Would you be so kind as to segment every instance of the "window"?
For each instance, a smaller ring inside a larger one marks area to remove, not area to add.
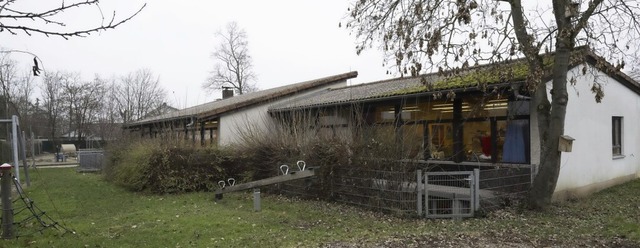
[[[613,118],[612,116],[612,152],[613,156],[623,156],[622,151],[623,153],[622,146],[622,136],[623,132],[622,130],[623,126],[622,121],[623,117],[618,117],[614,116]]]

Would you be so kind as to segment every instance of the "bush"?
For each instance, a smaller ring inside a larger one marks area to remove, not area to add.
[[[217,182],[232,177],[239,183],[258,180],[278,175],[280,165],[285,164],[289,165],[291,170],[296,170],[296,162],[303,159],[308,166],[316,167],[316,177],[312,180],[305,180],[307,192],[322,198],[329,197],[331,181],[336,168],[348,168],[355,173],[362,170],[405,170],[405,166],[397,162],[401,153],[396,146],[397,140],[384,132],[364,129],[359,131],[359,136],[340,134],[327,135],[310,128],[305,121],[292,126],[284,125],[271,127],[269,132],[260,131],[249,126],[238,134],[239,143],[228,147],[195,147],[192,142],[173,142],[170,146],[154,140],[124,140],[107,148],[108,160],[105,173],[107,179],[132,190],[159,193],[173,193],[206,190],[211,191],[217,189]]]
[[[227,151],[215,148],[196,148],[183,144],[172,146],[163,145],[152,141],[135,141],[131,143],[108,148],[108,157],[104,175],[106,179],[133,191],[145,191],[153,193],[175,193],[208,190],[208,192],[217,188],[217,181],[225,178],[237,176],[239,169],[234,167]]]

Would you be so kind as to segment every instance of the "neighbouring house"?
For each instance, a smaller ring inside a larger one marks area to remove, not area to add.
[[[179,109],[169,105],[165,102],[166,103],[163,103],[159,106],[148,113],[142,118],[140,119],[145,119],[173,112],[178,111]]]
[[[315,123],[316,134],[348,139],[358,138],[374,144],[383,139],[391,139],[403,158],[430,165],[438,165],[438,170],[460,170],[500,168],[530,168],[534,176],[539,162],[539,146],[536,107],[531,104],[525,80],[529,69],[523,60],[513,60],[497,64],[477,66],[450,72],[387,80],[339,88],[326,89],[313,95],[299,98],[293,101],[272,105],[269,110],[270,114],[283,123],[295,123],[296,118],[313,119],[308,123]],[[568,88],[569,98],[566,115],[565,134],[574,140],[571,151],[562,153],[562,164],[554,198],[563,199],[583,195],[636,178],[640,177],[640,129],[640,84],[619,71],[585,47],[573,53],[568,78],[572,79]],[[592,91],[596,87],[603,87],[606,96],[597,104]],[[546,55],[545,62],[549,69],[553,61],[553,56]],[[545,76],[550,89],[550,75]]]
[[[224,92],[225,98],[215,101],[167,113],[126,124],[123,128],[142,137],[151,138],[177,138],[191,140],[202,145],[214,144],[225,145],[238,142],[242,133],[248,131],[262,131],[266,132],[273,121],[267,113],[269,106],[293,101],[299,97],[303,98],[316,92],[332,88],[345,86],[348,79],[357,77],[357,72],[350,72],[341,74],[250,93],[234,96],[227,91]]]

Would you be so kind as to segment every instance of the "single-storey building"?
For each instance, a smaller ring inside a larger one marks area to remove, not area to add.
[[[240,134],[248,129],[261,130],[266,132],[272,121],[267,112],[269,105],[295,101],[299,96],[303,98],[308,95],[331,88],[341,87],[345,86],[348,79],[358,77],[355,71],[269,89],[234,96],[232,91],[223,92],[223,99],[183,109],[162,114],[124,125],[124,128],[132,133],[148,138],[178,138],[190,140],[203,145],[213,144],[220,145],[230,144],[238,141]]]
[[[316,134],[351,139],[357,137],[373,143],[390,138],[404,158],[431,164],[438,164],[439,168],[444,168],[448,165],[455,169],[509,167],[530,167],[534,174],[539,163],[539,146],[536,107],[531,104],[526,82],[528,68],[523,60],[514,60],[499,64],[477,66],[451,72],[449,76],[438,73],[406,78],[400,78],[338,88],[331,88],[293,101],[271,105],[269,114],[283,123],[295,123],[291,120],[301,117],[314,119]],[[569,98],[566,115],[565,134],[575,139],[571,152],[563,152],[562,164],[554,198],[558,199],[572,197],[594,192],[607,187],[640,177],[640,129],[640,84],[617,70],[586,48],[582,48],[573,53],[568,78],[572,79],[568,88]],[[603,87],[606,96],[597,103],[592,92],[594,87]],[[547,56],[544,61],[548,67],[553,63],[551,56]],[[545,80],[550,91],[551,80],[548,74]]]

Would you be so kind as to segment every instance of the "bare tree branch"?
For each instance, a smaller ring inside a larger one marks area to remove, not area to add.
[[[46,24],[51,24],[63,27],[67,25],[63,22],[52,19],[61,15],[67,10],[75,8],[85,8],[89,6],[95,6],[102,12],[98,0],[87,0],[82,2],[78,2],[67,5],[63,1],[60,7],[54,8],[39,12],[34,12],[19,10],[11,8],[11,4],[16,1],[7,1],[0,8],[0,33],[4,31],[17,35],[20,31],[30,36],[35,33],[39,33],[48,37],[53,36],[57,36],[66,39],[73,37],[84,37],[93,33],[101,31],[115,28],[129,21],[136,16],[146,7],[146,3],[141,6],[137,11],[125,18],[117,20],[115,10],[108,22],[104,24],[104,16],[101,17],[103,21],[101,25],[91,28],[69,31],[60,31],[36,27],[34,23],[28,24],[27,21],[32,21],[41,20]],[[19,21],[24,24],[15,25],[6,23],[7,20]],[[7,14],[1,14],[4,12],[10,12]]]

